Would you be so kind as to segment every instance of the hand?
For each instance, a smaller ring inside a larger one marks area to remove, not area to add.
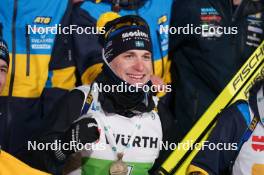
[[[92,143],[99,139],[99,132],[97,123],[95,119],[93,118],[83,118],[73,123],[70,128],[65,134],[65,138],[71,138],[70,141],[75,141],[79,143],[85,144],[88,143]]]
[[[71,149],[63,150],[56,150],[55,153],[55,157],[59,160],[64,160],[70,155],[78,151],[81,151],[78,145],[77,147],[77,143],[83,146],[88,143],[92,143],[99,139],[100,134],[99,133],[98,126],[96,120],[93,118],[83,118],[79,120],[78,120],[71,125],[71,126],[61,137],[62,144],[68,144],[73,146],[68,147]]]
[[[163,88],[165,85],[164,81],[159,77],[155,75],[152,75],[150,78],[151,81],[154,86],[155,86],[155,90],[158,92],[163,90]]]

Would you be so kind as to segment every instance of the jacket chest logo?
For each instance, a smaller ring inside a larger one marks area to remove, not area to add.
[[[222,20],[222,18],[216,10],[215,8],[211,7],[204,7],[200,9],[200,24],[201,28],[205,29],[209,29],[208,30],[208,32],[202,32],[201,37],[205,38],[220,37],[221,35],[215,32],[215,33],[210,31],[209,28],[215,28],[219,27]]]
[[[263,31],[263,23],[261,17],[262,17],[262,13],[256,13],[258,14],[249,15],[247,18],[247,33],[246,44],[249,46],[258,47],[263,38],[262,39]]]
[[[214,23],[220,23],[222,19],[222,18],[219,14],[213,7],[208,7],[210,8],[201,8],[200,11],[200,18],[201,22]]]
[[[34,23],[37,24],[50,24],[52,18],[50,17],[42,16],[38,16],[34,19]]]

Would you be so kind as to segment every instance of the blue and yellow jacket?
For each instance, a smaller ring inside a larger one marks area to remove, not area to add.
[[[1,95],[0,100],[1,113],[0,122],[0,144],[4,150],[16,155],[20,148],[32,137],[39,134],[45,125],[45,120],[48,116],[48,114],[55,101],[69,90],[75,86],[75,67],[72,59],[70,42],[67,36],[57,35],[49,31],[47,27],[66,26],[70,20],[72,7],[70,1],[66,0],[33,0],[29,1],[23,0],[2,0],[0,8],[0,21],[3,27],[3,37],[6,41],[9,47],[10,57],[10,65],[6,85]]]
[[[153,60],[154,74],[162,78],[166,83],[170,81],[170,76],[169,71],[170,63],[168,60],[168,34],[159,32],[161,26],[166,27],[164,26],[169,25],[172,0],[146,0],[137,8],[133,9],[129,9],[121,6],[121,10],[117,13],[121,16],[128,15],[138,15],[142,17],[147,21],[150,28],[153,46]],[[101,47],[97,40],[97,36],[90,34],[85,34],[81,35],[77,34],[74,37],[74,49],[75,57],[77,60],[77,65],[81,76],[81,80],[83,84],[90,84],[94,80],[101,70],[102,62],[101,52]],[[109,1],[96,1],[88,0],[78,5],[79,6],[73,9],[73,24],[84,27],[96,27],[97,20],[103,15],[107,19],[107,13],[112,12],[112,3]],[[95,33],[100,33],[95,29],[92,31]]]

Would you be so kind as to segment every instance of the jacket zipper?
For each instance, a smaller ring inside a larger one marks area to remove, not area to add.
[[[198,104],[199,100],[198,102],[198,96],[199,94],[197,90],[195,90],[194,99],[193,114],[194,117],[197,118],[198,108]],[[197,121],[192,121],[194,123]]]
[[[159,47],[161,58],[162,64],[161,69],[162,67],[162,72],[161,76],[163,79],[164,73],[164,68],[165,70],[164,63],[164,56],[162,50],[162,43],[161,45],[162,40],[160,34],[160,33],[161,32],[157,31],[156,30],[159,42],[157,43],[159,43]],[[153,68],[154,70],[154,67]]]
[[[28,25],[26,25],[26,76],[29,76],[30,72],[30,34],[28,32]]]
[[[242,0],[238,7],[236,9],[232,14],[232,24],[236,24],[239,14],[240,16],[242,12],[241,13],[241,9],[243,10],[244,7],[248,4],[248,0]],[[238,41],[241,42],[236,44],[239,44],[239,49],[238,51],[239,57],[243,54],[245,38],[243,34],[241,36],[241,40]]]
[[[6,138],[6,142],[7,150],[9,150],[9,140],[11,133],[10,126],[12,118],[11,109],[12,108],[10,105],[10,100],[12,97],[13,87],[15,74],[16,60],[15,62],[16,56],[16,27],[17,9],[17,1],[19,0],[14,0],[13,12],[12,23],[12,63],[11,72],[10,81],[8,97],[7,110],[7,127]]]
[[[14,6],[13,10],[14,10],[13,14],[12,23],[12,65],[11,74],[9,90],[9,95],[11,98],[12,94],[14,81],[16,62],[15,58],[16,60],[16,26],[17,10],[17,1],[19,0],[14,0]]]

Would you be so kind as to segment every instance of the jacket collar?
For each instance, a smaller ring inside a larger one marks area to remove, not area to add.
[[[232,0],[208,0],[211,5],[217,10],[224,19],[229,19],[230,17],[231,15],[232,17]]]
[[[250,14],[255,14],[264,11],[264,1],[262,0],[257,1],[249,0],[242,0],[241,4],[239,5],[237,9],[233,12],[233,0],[208,0],[211,5],[216,9],[218,10],[218,11],[224,19],[228,20],[229,19],[232,17],[232,21],[235,21],[240,18],[246,16]]]

